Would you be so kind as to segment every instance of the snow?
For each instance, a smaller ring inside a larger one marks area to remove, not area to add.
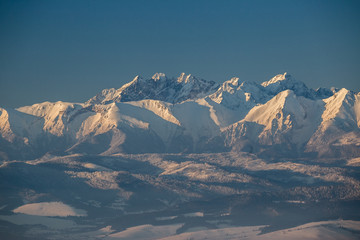
[[[264,130],[259,136],[263,143],[272,145],[270,144],[274,141],[278,142],[275,137],[272,141],[272,137],[279,132],[285,132],[292,127],[292,123],[289,118],[291,115],[285,112],[285,104],[294,97],[292,91],[287,90],[280,93],[272,99],[263,105],[259,105],[251,109],[244,119],[245,121],[252,122],[259,124],[264,126]],[[295,105],[296,102],[293,101],[289,104]],[[301,108],[296,109],[301,111]]]
[[[325,105],[325,110],[322,115],[323,122],[329,121],[330,120],[334,118],[339,114],[341,110],[342,104],[346,96],[349,92],[347,89],[344,88],[332,96],[328,98],[323,100],[325,102],[326,106]]]
[[[158,221],[161,221],[172,220],[177,218],[177,216],[169,216],[165,217],[156,217],[157,222]]]
[[[203,217],[204,215],[204,213],[202,212],[195,212],[191,213],[187,213],[183,215],[186,217]]]
[[[355,166],[360,167],[360,157],[356,158],[354,158],[347,160],[347,164],[345,165],[351,166]]]
[[[358,127],[360,128],[360,93],[359,93],[356,95],[355,96],[354,111],[356,116],[357,122]]]
[[[70,135],[72,138],[75,137],[77,131],[81,125],[83,121],[93,114],[93,113],[87,110],[84,110],[84,105],[76,103],[70,103],[58,101],[54,103],[48,102],[37,104],[30,106],[21,107],[17,109],[18,111],[39,117],[44,121],[43,123],[42,130],[51,134],[59,137],[65,135]],[[41,130],[37,130],[37,132],[41,133]]]
[[[320,156],[332,156],[335,150],[344,147],[348,147],[347,152],[350,152],[349,147],[353,148],[356,153],[360,140],[360,136],[358,124],[358,116],[357,103],[358,95],[355,94],[348,90],[343,88],[338,91],[332,96],[326,99],[322,99],[325,105],[322,114],[322,121],[319,125],[316,131],[307,143],[307,150],[318,152]],[[332,146],[336,146],[338,148],[332,148]]]
[[[25,163],[32,165],[51,164],[62,164],[66,165],[70,168],[76,168],[74,169],[83,168],[100,171],[111,171],[111,169],[92,163],[88,162],[81,161],[77,161],[76,158],[79,158],[83,155],[79,154],[75,154],[63,156],[55,156],[48,154],[47,154],[42,157],[38,159],[26,161]]]
[[[16,202],[37,203],[50,199],[56,199],[77,208],[84,209],[89,213],[85,218],[69,218],[79,224],[90,224],[94,226],[76,230],[70,225],[61,232],[45,233],[50,227],[30,225],[46,221],[47,217],[22,214],[18,213],[1,219],[18,224],[26,224],[30,226],[8,226],[25,230],[20,233],[29,238],[29,231],[39,238],[50,238],[59,239],[68,237],[79,239],[111,239],[132,238],[136,237],[146,239],[150,236],[156,238],[193,239],[240,239],[252,236],[256,239],[269,234],[275,228],[294,226],[318,219],[329,219],[328,210],[329,206],[338,205],[334,213],[349,218],[356,217],[348,204],[360,197],[360,182],[357,176],[358,169],[357,165],[358,159],[353,158],[344,163],[342,159],[274,158],[261,158],[254,154],[234,152],[223,153],[179,154],[120,154],[109,156],[103,156],[74,154],[69,156],[53,156],[49,154],[37,160],[17,161],[8,161],[6,166],[0,168],[0,174],[9,189],[20,189],[11,195],[5,194],[3,204],[9,205],[1,211],[5,214],[16,207]],[[323,223],[316,227],[298,227],[292,231],[284,230],[278,234],[290,234],[288,238],[296,237],[300,230],[316,234],[324,234],[329,230],[340,239],[344,236],[357,236],[356,228],[342,224]],[[170,226],[158,226],[162,224],[178,224],[169,233]],[[247,230],[237,224],[255,224]],[[263,224],[272,224],[267,229],[261,228]],[[69,220],[58,216],[49,219]],[[37,233],[37,229],[43,231],[41,235]],[[311,214],[308,209],[314,210]]]
[[[249,237],[251,237],[255,236],[260,233],[262,228],[266,226],[250,226],[248,227],[240,227],[226,228],[218,229],[204,230],[184,233],[173,236],[169,236],[161,239],[164,240],[180,240],[191,239],[195,240],[206,239],[212,240],[210,239],[249,239]]]
[[[72,207],[61,202],[41,202],[39,203],[32,203],[23,205],[13,210],[14,213],[21,213],[29,215],[42,216],[58,216],[62,217],[73,216],[78,216],[78,217],[87,215],[85,211],[84,210],[76,209]]]
[[[87,179],[86,183],[91,187],[105,190],[114,189],[119,189],[118,185],[116,181],[116,177],[118,176],[119,172],[115,171],[110,172],[106,171],[85,172],[80,172],[68,171],[66,173],[75,178],[80,178]]]
[[[163,73],[155,73],[152,78],[154,81],[163,81],[167,80],[166,75]]]
[[[113,229],[112,231],[112,226],[108,225],[110,226],[107,226],[99,230],[100,231],[104,233],[110,233],[115,231]]]
[[[331,145],[335,146],[339,146],[352,145],[359,146],[360,148],[360,137],[356,134],[352,132],[345,134],[338,138],[338,140],[334,143]]]
[[[147,225],[143,225],[129,228],[121,232],[115,233],[108,235],[105,239],[109,240],[122,239],[137,240],[137,239],[141,240],[146,239],[150,240],[153,239],[159,239],[168,236],[174,235],[176,234],[176,230],[180,228],[183,224],[176,224],[172,225],[159,226]]]
[[[142,100],[144,101],[135,102],[117,103],[117,108],[120,114],[113,120],[121,124],[124,124],[143,129],[148,129],[152,130],[157,133],[160,138],[165,142],[169,142],[171,137],[178,131],[181,124],[177,118],[173,115],[171,105],[166,104],[166,103],[154,100]]]
[[[288,79],[292,76],[286,73],[288,72],[286,72],[282,74],[279,74],[275,76],[268,81],[262,83],[261,85],[265,87],[268,87],[269,85],[276,84],[280,84],[282,80],[283,81]]]
[[[178,103],[189,99],[193,99],[205,96],[215,91],[218,86],[215,82],[199,79],[191,75],[187,75],[183,72],[177,79],[173,78],[167,78],[164,73],[155,73],[151,79],[144,79],[138,76],[131,81],[115,91],[111,89],[105,90],[86,102],[87,105],[92,104],[107,104],[113,102],[122,102],[137,101],[147,99],[159,100],[174,103]]]
[[[177,79],[178,82],[180,83],[184,82],[182,83],[187,83],[191,81],[195,81],[193,80],[195,79],[191,74],[187,75],[185,73],[181,73],[181,74]]]
[[[158,116],[169,122],[173,123],[180,126],[181,124],[173,115],[170,109],[174,106],[173,105],[168,103],[156,100],[144,100],[140,101],[134,102],[129,102],[128,104],[149,110]]]
[[[209,107],[200,104],[196,101],[188,101],[181,104],[178,104],[174,106],[172,111],[174,116],[178,119],[182,126],[184,130],[184,135],[190,135],[194,141],[194,147],[198,141],[203,137],[210,137],[218,135],[220,131],[219,127],[216,120],[211,115],[211,111],[209,111]]]
[[[189,179],[210,182],[242,182],[244,183],[249,182],[253,179],[246,175],[238,173],[229,173],[218,168],[212,165],[205,163],[199,163],[187,161],[183,162],[179,164],[174,162],[164,161],[158,167],[165,169],[159,176],[170,175],[187,176]]]
[[[360,231],[359,222],[354,221],[338,220],[336,221],[327,221],[310,223],[306,224],[293,228],[281,230],[269,233],[248,238],[250,240],[258,240],[262,239],[267,240],[279,240],[292,239],[296,240],[311,239],[317,240],[315,239],[342,240],[350,240],[359,238],[354,234],[351,233],[354,231]]]
[[[25,143],[26,145],[37,137],[42,133],[42,119],[37,117],[20,112],[16,110],[0,108],[0,136],[10,142],[14,142],[17,138],[21,141]]]
[[[209,96],[213,101],[217,103],[225,106],[231,109],[235,109],[245,114],[253,107],[258,103],[262,103],[264,100],[269,98],[268,93],[264,90],[262,86],[252,82],[248,82],[244,81],[240,82],[239,78],[232,78],[231,80],[225,81],[219,89],[213,94]]]
[[[208,81],[183,73],[177,78],[168,78],[162,73],[157,73],[150,79],[143,79],[138,76],[118,89],[106,89],[86,103],[47,102],[21,107],[15,110],[7,109],[0,109],[0,135],[7,145],[3,149],[5,159],[15,156],[21,159],[28,153],[38,157],[49,151],[54,151],[54,147],[64,153],[84,153],[88,148],[93,153],[107,155],[122,152],[129,153],[152,152],[211,152],[232,150],[259,151],[265,148],[281,146],[283,153],[300,154],[304,152],[313,152],[332,157],[335,153],[345,157],[354,157],[360,154],[358,148],[360,141],[360,94],[352,92],[346,89],[334,90],[332,96],[322,99],[312,90],[286,73],[278,75],[260,85],[256,83],[241,80],[236,77],[224,82],[220,87],[214,82]]]
[[[316,93],[313,89],[308,89],[306,85],[302,82],[295,79],[289,74],[285,72],[286,73],[277,75],[268,81],[264,82],[261,84],[265,89],[265,90],[271,94],[275,95],[282,91],[286,90],[287,89],[294,91],[294,93],[298,96],[303,96],[314,100]]]
[[[327,221],[310,223],[296,227],[263,234],[261,234],[261,230],[266,226],[233,227],[228,228],[205,230],[184,233],[173,236],[164,237],[162,240],[174,240],[191,239],[195,240],[206,239],[210,240],[223,239],[233,239],[256,240],[281,240],[290,239],[301,240],[306,239],[319,240],[324,239],[335,240],[339,239],[343,240],[347,239],[352,240],[358,239],[357,235],[351,233],[354,231],[360,231],[359,222],[347,220],[337,220],[335,221]]]

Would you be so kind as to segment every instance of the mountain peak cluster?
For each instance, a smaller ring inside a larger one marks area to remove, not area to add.
[[[280,74],[260,84],[233,78],[220,84],[183,73],[177,78],[169,78],[163,73],[156,73],[149,79],[136,76],[133,80],[119,88],[104,89],[98,94],[84,103],[46,102],[13,109],[0,108],[0,160],[36,158],[48,153],[61,155],[79,153],[106,155],[120,153],[193,153],[243,151],[272,157],[279,156],[350,157],[360,157],[360,94],[346,89],[327,88],[311,89],[287,73]]]

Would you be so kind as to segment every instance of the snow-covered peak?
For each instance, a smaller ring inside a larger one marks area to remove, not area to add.
[[[310,89],[308,89],[306,85],[302,82],[297,80],[291,76],[291,75],[286,72],[285,73],[276,75],[276,76],[272,78],[268,81],[264,82],[261,84],[269,94],[275,95],[285,90],[292,90],[298,96],[304,96],[304,97],[313,99],[316,95],[314,90]]]
[[[107,104],[113,102],[122,102],[137,101],[147,99],[159,100],[171,103],[177,103],[191,99],[200,98],[215,92],[219,85],[212,81],[208,81],[194,77],[191,74],[187,75],[183,72],[178,79],[174,78],[167,78],[164,73],[156,73],[149,79],[142,79],[141,77],[137,76],[130,82],[117,89],[106,89],[94,97],[89,100],[86,104]]]
[[[299,114],[304,115],[302,109],[299,105],[297,98],[293,91],[289,90],[284,90],[286,91],[281,92],[275,96],[270,100],[264,104],[260,105],[254,107],[245,118],[248,121],[253,121],[264,125],[271,129],[273,122],[271,121],[275,118],[279,118],[281,116],[277,113],[281,113],[285,111],[290,112],[294,114]]]
[[[190,74],[186,75],[185,73],[180,73],[182,74],[178,77],[177,81],[180,83],[185,83],[185,84],[190,82],[195,81],[196,78]]]
[[[165,74],[163,73],[155,73],[152,77],[153,80],[156,81],[162,81],[167,80],[167,78]]]
[[[135,76],[132,82],[136,81],[140,81],[144,79],[139,75],[138,75],[136,76]],[[154,74],[154,76],[155,76],[155,75]]]
[[[238,77],[234,77],[229,80],[225,82],[225,83],[237,86],[239,85],[239,78]]]
[[[43,127],[44,131],[47,131],[54,135],[59,136],[63,136],[64,132],[68,131],[67,125],[75,118],[82,114],[87,113],[91,110],[85,109],[83,104],[72,103],[59,101],[57,102],[47,102],[31,105],[33,106],[26,106],[15,109],[20,112],[35,116],[40,117],[44,119],[44,125]]]
[[[287,80],[292,80],[292,79],[291,75],[286,72],[282,74],[279,74],[275,76],[268,81],[262,83],[261,85],[264,87],[266,87],[272,84],[275,84],[282,81]]]
[[[342,88],[332,96],[328,98],[323,100],[326,105],[325,107],[325,111],[323,113],[322,118],[324,122],[327,121],[331,120],[335,118],[340,118],[350,120],[357,123],[356,117],[354,116],[355,114],[353,110],[349,110],[351,107],[352,109],[355,104],[355,95],[351,93],[352,92],[344,88]]]
[[[238,88],[240,83],[239,82],[239,78],[235,77],[234,77],[229,80],[224,82],[221,87],[222,90],[225,91],[232,93]]]
[[[0,142],[2,138],[9,142],[14,143],[17,148],[20,147],[18,144],[23,144],[28,145],[35,138],[43,133],[41,127],[43,123],[42,119],[16,110],[10,109],[5,109],[0,107]]]
[[[229,80],[224,82],[218,90],[213,94],[209,96],[213,101],[223,105],[228,108],[233,109],[241,109],[244,113],[254,106],[258,103],[261,103],[270,98],[267,93],[262,86],[254,82],[240,81],[239,78],[234,77]]]
[[[51,118],[55,119],[58,115],[60,113],[66,113],[70,112],[74,109],[81,109],[83,104],[79,104],[67,102],[58,101],[56,102],[45,102],[37,104],[34,104],[30,106],[25,106],[15,109],[17,110],[24,113],[40,117],[42,117],[46,116],[47,118]]]

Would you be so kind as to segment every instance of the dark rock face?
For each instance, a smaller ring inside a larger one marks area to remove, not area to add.
[[[208,81],[197,78],[191,75],[186,75],[182,73],[179,78],[168,78],[162,73],[157,73],[150,79],[144,79],[138,76],[134,78],[134,80],[120,88],[116,90],[114,89],[106,89],[87,102],[89,104],[105,104],[113,102],[122,102],[137,101],[147,99],[159,100],[171,103],[178,103],[187,100],[202,97],[216,91],[219,85],[212,81]]]

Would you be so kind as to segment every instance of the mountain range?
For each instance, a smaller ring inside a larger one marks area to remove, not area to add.
[[[304,156],[333,157],[360,157],[360,93],[344,89],[328,88],[311,89],[287,73],[277,75],[271,79],[260,84],[233,78],[220,84],[182,73],[178,78],[168,78],[164,73],[157,73],[149,80],[138,76],[118,89],[105,89],[84,103],[54,102],[47,102],[11,109],[0,108],[0,158],[4,160],[36,158],[48,153],[61,155],[65,154],[84,153],[107,155],[118,153],[200,153],[238,151],[262,154],[268,156]]]
[[[221,84],[184,74],[177,78],[168,78],[161,72],[148,79],[138,76],[118,89],[105,89],[84,103],[45,102],[15,109],[0,108],[0,239],[214,239],[359,239],[360,235],[360,127],[360,94],[346,89],[327,88],[311,89],[288,74],[280,74],[260,84],[233,78]]]

